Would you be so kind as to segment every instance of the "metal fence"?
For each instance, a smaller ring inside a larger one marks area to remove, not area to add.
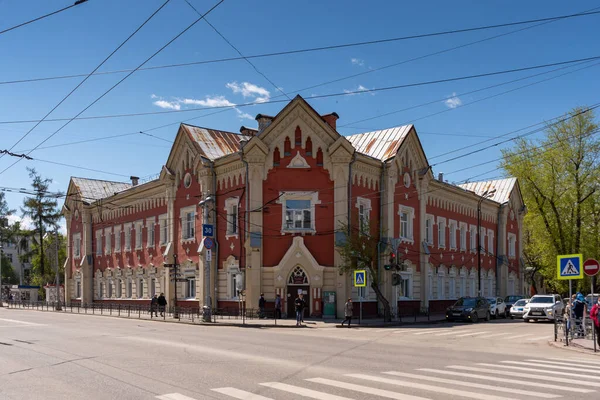
[[[597,350],[595,335],[592,318],[572,318],[561,316],[557,316],[554,320],[554,341],[564,342],[565,346],[569,346],[574,339],[586,339],[593,340],[594,348],[595,353]]]

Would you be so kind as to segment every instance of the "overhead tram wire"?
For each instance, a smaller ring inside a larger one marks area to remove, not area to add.
[[[292,100],[289,95],[282,91],[278,85],[277,85],[269,78],[262,72],[257,68],[255,64],[242,54],[240,50],[229,40],[211,23],[205,17],[204,22],[206,23],[235,51],[239,54],[240,57],[245,61],[260,75],[266,80],[278,91],[289,100]],[[199,11],[191,4],[189,0],[183,0],[199,15],[201,15]]]
[[[50,115],[72,95],[76,91],[100,68],[119,50],[132,38],[165,6],[171,1],[167,0],[155,11],[132,33],[118,46],[80,82],[65,96],[40,120],[30,129],[17,140],[9,149],[9,152],[22,141]]]
[[[80,115],[86,111],[132,75],[137,69],[135,69],[116,83],[82,110],[76,115],[70,119],[58,129],[46,138],[26,154],[28,155],[58,133],[65,127],[68,125]],[[183,30],[154,53],[137,67],[141,67],[161,52],[172,43],[194,26],[206,16],[226,0],[219,0],[215,5],[189,25]],[[18,163],[22,159],[19,159],[0,172],[0,176],[9,169]]]
[[[291,50],[228,58],[182,63],[154,66],[136,69],[126,69],[96,73],[95,75],[102,75],[124,73],[128,72],[180,67],[205,64],[235,61],[250,59],[270,57],[329,50],[386,43],[455,34],[514,26],[538,23],[551,22],[568,19],[596,15],[600,13],[596,8],[583,12],[552,17],[542,18],[499,24],[468,28],[398,37],[348,43]],[[86,76],[86,74],[72,74],[59,76],[6,81],[0,82],[0,85],[13,84],[62,79],[67,79]],[[309,90],[307,88],[298,91]]]
[[[36,18],[5,29],[0,31],[0,35],[15,30],[19,28],[41,20],[57,14],[68,10],[79,5],[84,3],[89,0],[78,0],[71,5],[55,11],[41,16]]]

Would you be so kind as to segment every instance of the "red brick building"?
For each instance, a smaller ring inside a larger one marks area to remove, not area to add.
[[[481,293],[487,296],[523,293],[521,230],[525,210],[516,178],[455,186],[434,177],[413,125],[342,137],[336,130],[337,114],[320,115],[299,95],[275,116],[257,115],[258,130],[242,127],[239,134],[182,124],[159,178],[143,184],[112,182],[72,177],[64,206],[69,242],[66,276],[68,301],[95,302],[147,302],[154,293],[164,292],[173,305],[177,288],[177,305],[199,307],[206,303],[205,267],[210,268],[210,298],[213,306],[238,308],[240,289],[244,289],[246,306],[256,308],[261,292],[271,304],[277,293],[284,299],[284,313],[300,290],[307,295],[311,315],[322,316],[324,292],[335,292],[339,317],[346,297],[359,297],[349,277],[337,272],[342,260],[335,247],[341,225],[370,221],[371,234],[381,236],[380,270],[386,262],[391,242],[395,244],[404,263],[401,286],[391,286],[391,272],[383,272],[382,291],[403,312],[421,309],[442,310],[454,298],[477,293],[477,209],[481,205]],[[376,315],[378,307],[374,291],[368,287],[362,292],[365,315]],[[202,223],[215,227],[214,245],[208,258],[202,233]],[[169,278],[176,255],[181,281],[175,284]]]

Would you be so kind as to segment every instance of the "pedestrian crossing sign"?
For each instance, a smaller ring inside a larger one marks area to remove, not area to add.
[[[366,287],[366,271],[364,270],[357,270],[355,271],[354,272],[354,286],[357,287]]]
[[[560,280],[579,279],[583,279],[583,259],[582,254],[573,254],[571,255],[561,255],[557,256],[557,278]]]

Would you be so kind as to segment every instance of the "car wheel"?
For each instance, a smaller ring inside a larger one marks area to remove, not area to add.
[[[491,317],[491,313],[488,311],[486,316],[485,321],[490,321]]]
[[[528,318],[524,318],[524,322],[527,323],[530,321]]]
[[[513,319],[514,319],[514,316],[511,315],[510,318]]]
[[[494,319],[498,319],[499,318],[499,314],[497,310],[496,310],[495,314],[493,316]]]
[[[504,318],[508,318],[509,316],[509,312],[506,310],[505,309]]]
[[[478,321],[478,315],[476,311],[472,316],[471,321],[473,323],[477,323]]]

